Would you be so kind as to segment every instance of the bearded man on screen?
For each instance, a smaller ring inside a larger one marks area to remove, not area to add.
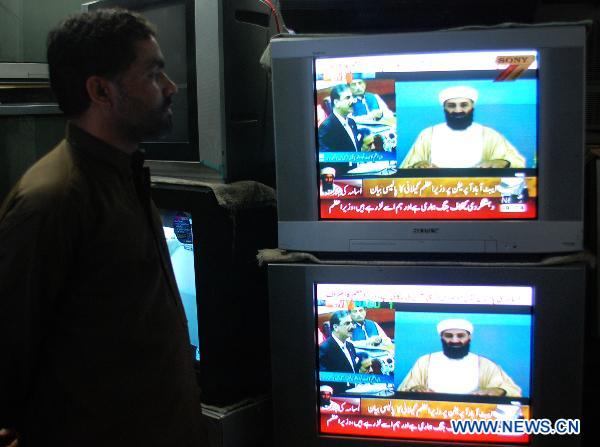
[[[489,127],[474,122],[475,105],[478,99],[478,93],[475,89],[465,86],[456,86],[442,90],[439,95],[439,101],[443,108],[446,121],[427,128],[421,131],[402,163],[401,168],[525,168],[525,159],[507,139],[497,131]]]
[[[474,331],[472,323],[464,319],[448,319],[438,322],[437,331],[441,338],[443,350],[421,356],[415,363],[400,385],[397,391],[462,394],[521,397],[521,389],[500,366],[485,357],[471,353],[470,348],[471,337]]]

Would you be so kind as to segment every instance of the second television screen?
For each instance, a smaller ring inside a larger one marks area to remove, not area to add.
[[[458,421],[475,420],[504,420],[530,419],[532,405],[531,396],[532,334],[534,289],[530,287],[485,286],[339,284],[315,284],[317,350],[318,354],[318,410],[321,435],[445,441],[480,441],[494,443],[525,444],[530,441],[529,435],[499,434],[461,434],[453,432],[452,425]]]

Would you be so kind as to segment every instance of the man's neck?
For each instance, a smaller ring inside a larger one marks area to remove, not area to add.
[[[134,153],[139,147],[137,142],[132,142],[120,135],[113,125],[107,123],[102,120],[87,114],[81,116],[70,120],[72,123],[96,138],[121,151],[130,154]]]
[[[347,339],[343,339],[343,341],[337,334],[333,333],[332,334],[332,335],[335,339],[337,341],[341,344],[344,345],[346,343]]]
[[[348,119],[348,115],[345,115],[345,116],[339,112],[340,111],[334,109],[334,113],[342,123],[346,123]]]

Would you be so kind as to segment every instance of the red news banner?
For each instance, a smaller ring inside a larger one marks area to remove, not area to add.
[[[320,424],[321,434],[360,436],[394,439],[411,439],[445,441],[478,441],[519,444],[527,444],[530,440],[527,434],[518,435],[476,434],[457,434],[452,431],[450,420],[471,419],[493,420],[497,418],[498,404],[490,404],[438,401],[370,398],[360,398],[348,399],[332,397],[332,400],[343,410],[336,412],[328,412],[321,409]],[[529,406],[521,406],[522,417],[529,419]]]
[[[504,183],[505,178],[495,177],[475,177],[461,178],[395,178],[336,181],[333,190],[326,193],[321,191],[320,202],[321,219],[372,220],[456,220],[515,219],[532,219],[537,217],[537,179],[533,177],[524,178],[522,187],[507,187]],[[519,180],[511,176],[508,180]]]

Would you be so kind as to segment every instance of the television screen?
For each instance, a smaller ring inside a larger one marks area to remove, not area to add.
[[[516,50],[395,54],[315,59],[316,132],[318,136],[320,219],[440,220],[445,219],[531,219],[537,217],[538,52],[533,49]]]
[[[530,418],[530,395],[532,344],[532,316],[534,289],[530,287],[401,284],[393,285],[317,283],[315,287],[316,325],[319,362],[319,425],[321,434],[402,439],[448,441],[480,441],[504,443],[529,443],[529,436],[460,434],[453,432],[452,421],[476,418],[500,421]]]
[[[196,361],[200,361],[197,303],[193,237],[192,224],[192,217],[189,212],[160,209],[160,215],[174,273],[188,323],[188,327],[191,344],[194,348]]]

